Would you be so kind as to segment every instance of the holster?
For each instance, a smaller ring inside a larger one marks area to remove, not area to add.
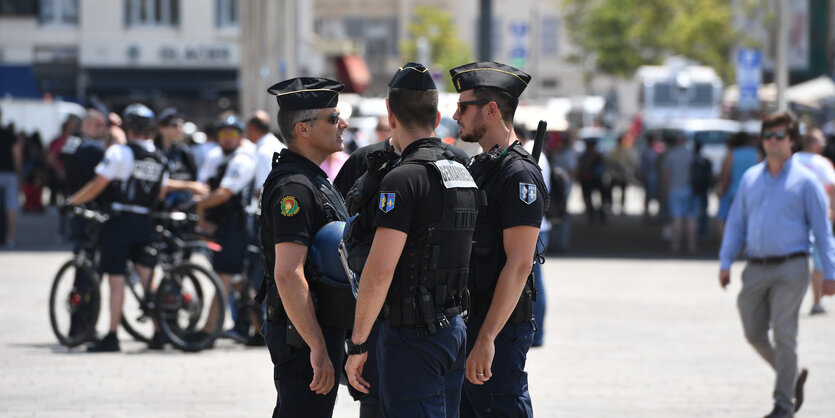
[[[536,299],[536,290],[533,284],[533,272],[528,277],[528,278],[516,306],[509,319],[509,322],[516,324],[526,322],[530,322],[534,325],[534,329],[536,329],[535,320],[533,313],[533,303]]]

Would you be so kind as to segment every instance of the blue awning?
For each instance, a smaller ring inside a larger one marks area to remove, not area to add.
[[[41,96],[37,89],[32,66],[28,65],[0,65],[0,97],[8,95],[19,98],[38,98]]]

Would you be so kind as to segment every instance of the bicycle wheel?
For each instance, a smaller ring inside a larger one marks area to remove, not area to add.
[[[225,320],[227,296],[219,279],[212,271],[192,263],[182,263],[170,269],[161,281],[156,293],[156,313],[160,329],[174,346],[184,351],[195,352],[211,347],[221,331]]]
[[[95,337],[95,328],[99,316],[101,301],[98,276],[88,263],[79,264],[76,260],[70,260],[62,265],[55,277],[51,286],[49,308],[50,321],[52,329],[61,344],[68,347],[74,347],[91,340]]]
[[[152,319],[140,302],[146,299],[145,290],[134,267],[132,262],[128,261],[126,272],[125,286],[126,286],[121,319],[120,324],[136,341],[147,343],[151,341],[154,333],[154,328]]]

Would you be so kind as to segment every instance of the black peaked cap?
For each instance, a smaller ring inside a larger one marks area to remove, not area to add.
[[[426,67],[418,63],[410,62],[398,69],[389,83],[387,87],[394,88],[400,88],[416,90],[435,90],[436,86],[430,73]]]
[[[513,67],[503,64],[495,62],[476,62],[457,67],[450,70],[450,74],[454,85],[456,89],[459,93],[463,91],[479,87],[491,87],[503,89],[518,98],[528,85],[531,79],[530,75]]]
[[[271,86],[267,91],[271,94],[276,95],[279,107],[283,110],[298,110],[319,109],[336,107],[338,100],[338,93],[344,89],[344,85],[336,81],[324,78],[312,77],[299,77],[282,81]]]

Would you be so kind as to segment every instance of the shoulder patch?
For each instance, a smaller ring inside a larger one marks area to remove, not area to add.
[[[519,183],[519,197],[521,201],[529,205],[533,203],[537,199],[537,195],[536,186],[530,183]]]
[[[395,193],[384,193],[386,192],[380,194],[379,209],[385,213],[390,212],[395,206]]]
[[[300,209],[297,199],[293,195],[288,195],[281,198],[280,203],[280,211],[283,216],[291,217],[298,213]]]

